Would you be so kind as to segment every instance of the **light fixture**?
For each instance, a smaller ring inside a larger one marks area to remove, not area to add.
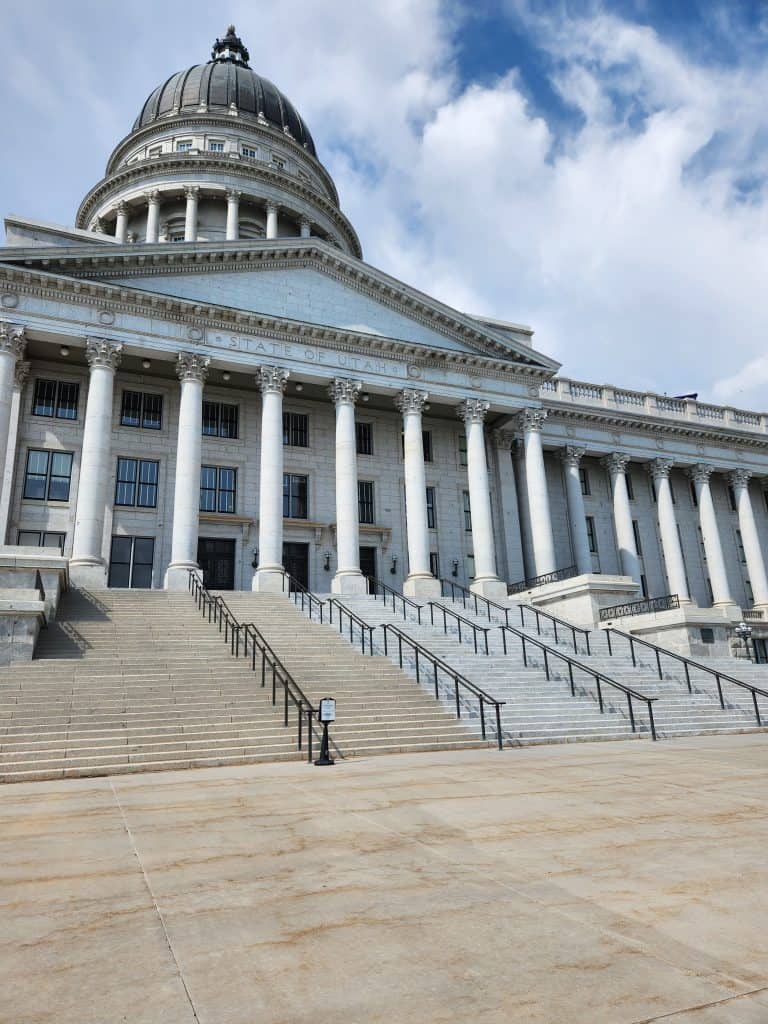
[[[142,362],[142,367],[146,370],[150,368],[151,364],[150,360],[146,359],[145,358]]]
[[[61,356],[65,357],[69,355],[70,351],[69,347],[63,344],[60,348],[60,352]]]
[[[304,388],[303,384],[299,382],[300,383],[296,383],[295,388],[296,392],[302,392]]]
[[[394,575],[397,570],[397,562],[398,560],[396,555],[393,555],[391,561],[390,573]]]
[[[431,409],[431,405],[429,403],[425,403],[423,409],[424,407],[424,411],[427,412]]]
[[[367,393],[363,393],[361,397],[362,401],[364,402],[368,402],[371,396]]]
[[[255,570],[258,566],[258,550],[256,547],[253,551],[253,556],[251,565]]]
[[[329,572],[330,570],[330,566],[331,552],[327,550],[324,554],[324,566],[323,564],[324,571]]]
[[[452,577],[458,577],[458,572],[459,560],[455,558],[452,561]]]
[[[222,380],[226,382],[230,380],[231,375],[228,371],[224,371],[222,374]]]

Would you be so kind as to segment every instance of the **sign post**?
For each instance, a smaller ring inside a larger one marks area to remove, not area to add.
[[[321,741],[320,754],[318,759],[314,761],[315,766],[321,766],[334,765],[335,761],[330,757],[329,750],[329,736],[328,729],[331,722],[335,721],[336,717],[336,703],[335,698],[322,698],[319,703],[318,719],[323,726],[323,732]]]

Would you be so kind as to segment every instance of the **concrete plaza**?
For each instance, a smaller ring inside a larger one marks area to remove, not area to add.
[[[0,967],[2,1024],[301,1024],[323,1020],[360,1024],[503,1024],[507,1022],[763,1024],[768,1020],[768,824],[766,791],[768,742],[764,736],[736,736],[653,743],[636,742],[373,758],[320,769],[296,763],[14,785],[0,789]]]

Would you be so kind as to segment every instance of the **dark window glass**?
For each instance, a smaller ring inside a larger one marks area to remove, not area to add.
[[[597,552],[597,546],[594,517],[590,516],[586,516],[586,523],[589,549],[591,553],[596,554]]]
[[[236,476],[236,470],[229,468],[219,468],[219,477],[218,512],[227,513],[233,514],[235,510]]]
[[[28,453],[23,496],[27,499],[35,499],[44,500],[46,496],[49,456],[49,452],[30,450]]]
[[[56,414],[58,418],[73,420],[77,419],[77,414],[79,387],[78,383],[64,382],[59,382],[58,388]]]
[[[639,524],[637,520],[633,520],[632,522],[634,538],[637,552],[638,556],[642,556],[642,547],[639,529]]]
[[[309,447],[308,424],[308,416],[304,414],[285,412],[283,414],[283,444],[287,446],[305,447]]]
[[[138,468],[138,460],[127,458],[118,458],[117,465],[115,496],[114,505],[119,506],[135,506],[135,501],[137,476]]]
[[[464,516],[465,532],[472,532],[472,522],[471,513],[470,496],[468,491],[463,491],[463,502]]]
[[[217,471],[216,467],[206,466],[201,466],[201,473],[200,496],[200,511],[211,512],[215,512],[217,505]]]
[[[590,480],[588,470],[583,467],[579,467],[579,475],[582,494],[586,496],[591,494]]]
[[[435,499],[435,487],[426,487],[427,524],[429,529],[436,529]]]
[[[218,436],[219,430],[219,412],[220,408],[219,403],[209,402],[204,401],[202,411],[202,429],[203,435],[210,436]]]
[[[142,401],[142,393],[131,391],[123,391],[121,409],[121,426],[140,427],[141,423]]]
[[[635,499],[634,492],[631,473],[627,472],[626,471],[625,476],[626,486],[628,499],[631,501]]]
[[[229,439],[238,439],[238,409],[237,405],[223,404],[220,407],[220,436]]]
[[[35,384],[32,415],[54,417],[56,398],[56,381],[37,379]]]
[[[655,504],[657,501],[657,494],[656,490],[655,481],[651,480],[649,481],[652,500]]]
[[[430,431],[422,431],[424,462],[432,462],[433,460],[432,435]]]
[[[465,467],[468,465],[467,448],[467,442],[466,433],[463,432],[459,434],[458,444],[459,458],[459,465]]]
[[[356,422],[356,442],[357,454],[366,455],[373,455],[373,425],[369,423]]]
[[[214,402],[203,402],[202,431],[205,436],[215,436],[235,440],[238,436],[238,409],[236,405]]]
[[[66,533],[52,532],[29,531],[19,530],[17,537],[17,544],[24,546],[33,546],[49,548],[54,548],[63,553]]]
[[[122,588],[152,588],[152,572],[154,549],[154,538],[112,536],[108,586]]]
[[[123,390],[121,406],[121,425],[132,427],[142,427],[146,429],[160,429],[162,425],[162,412],[163,400],[162,395]]]
[[[60,501],[67,501],[69,498],[72,461],[73,456],[69,453],[54,452],[51,453],[48,495],[49,500]]]
[[[644,598],[648,598],[648,594],[647,583],[646,578],[644,574],[641,574],[640,580],[641,584],[641,591]]]
[[[236,470],[231,468],[208,466],[201,466],[200,510],[208,512],[234,513],[236,501]]]
[[[430,571],[436,579],[440,579],[440,575],[439,554],[436,552],[430,552],[429,558],[430,560]]]
[[[284,474],[283,481],[283,515],[287,518],[308,519],[308,478],[302,475],[292,474]]]
[[[157,508],[157,489],[159,470],[159,463],[155,461],[138,460],[129,458],[118,458],[116,478],[115,501],[115,506],[134,506],[148,508]]]
[[[77,418],[79,387],[77,383],[37,379],[35,384],[32,413],[37,416],[45,416],[73,420]]]
[[[369,524],[373,524],[375,520],[374,483],[371,481],[358,481],[358,488],[359,516],[359,523]]]
[[[162,413],[163,399],[162,395],[156,394],[145,394],[143,397],[143,411],[142,424],[145,429],[161,429],[162,423]]]
[[[130,586],[130,574],[133,537],[112,537],[108,587],[126,588]]]
[[[137,507],[153,508],[157,507],[157,492],[159,472],[159,461],[141,461],[139,465],[139,483],[137,497]]]
[[[733,511],[737,511],[737,506],[735,493],[734,489],[732,485],[728,485],[727,489],[730,509]]]
[[[698,500],[694,481],[690,481],[690,488],[691,500],[694,507],[698,507]]]
[[[27,499],[65,501],[69,499],[72,459],[72,453],[52,452],[31,449],[28,453],[23,496]]]
[[[152,588],[152,571],[154,547],[154,538],[136,538],[134,539],[133,560],[133,568],[131,582],[132,588]]]

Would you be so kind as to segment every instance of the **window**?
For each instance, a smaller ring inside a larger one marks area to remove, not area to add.
[[[120,457],[117,461],[116,483],[114,505],[124,507],[156,508],[159,470],[159,462],[151,460],[142,460]]]
[[[641,574],[640,579],[641,587],[641,591],[643,598],[647,598],[648,596],[647,580],[644,574]]]
[[[432,462],[433,458],[432,435],[431,431],[422,431],[423,450],[424,462]]]
[[[657,503],[657,493],[654,480],[650,478],[649,483],[651,496],[653,503]]]
[[[579,467],[579,476],[582,495],[588,496],[591,495],[591,490],[588,470],[583,467]]]
[[[130,427],[159,430],[162,425],[163,396],[158,394],[150,394],[132,391],[123,391],[121,407],[121,425]]]
[[[472,532],[472,524],[470,500],[470,496],[468,491],[463,491],[464,527],[466,532]]]
[[[632,477],[630,473],[626,471],[625,478],[628,499],[631,501],[635,500],[634,490],[632,481]]]
[[[251,159],[256,159],[258,154],[257,155],[257,150],[253,147],[243,145],[241,148],[241,152],[244,157]]]
[[[690,489],[691,501],[694,508],[698,507],[698,501],[695,484],[692,479],[690,482]]]
[[[439,552],[430,552],[429,556],[430,566],[430,571],[436,579],[440,579],[440,571]]]
[[[167,240],[172,243],[185,242],[185,232],[182,230],[170,230],[167,235]]]
[[[374,491],[374,483],[371,481],[358,481],[359,522],[366,524],[373,524],[375,520]]]
[[[676,498],[675,490],[671,476],[669,479],[669,489],[672,502],[673,505],[677,503]]]
[[[702,644],[713,644],[715,641],[715,636],[714,629],[708,627],[704,627],[700,629],[701,639]]]
[[[466,434],[462,432],[459,434],[458,441],[459,465],[465,467],[468,465],[467,452],[467,441]]]
[[[475,573],[475,560],[473,554],[469,554],[467,557],[467,573],[469,579],[474,579]]]
[[[277,167],[281,169],[285,169],[285,161],[275,155],[272,155],[271,160],[272,164]]]
[[[642,547],[638,520],[632,520],[632,527],[636,550],[638,556],[642,557]]]
[[[750,605],[754,605],[754,596],[751,584],[748,579],[744,581],[745,593],[747,600]]]
[[[737,511],[737,505],[735,493],[734,489],[732,485],[728,485],[727,489],[729,504],[731,511]]]
[[[189,152],[192,148],[192,140],[184,140],[182,141],[177,141],[176,146],[176,152]]]
[[[112,536],[108,586],[114,588],[151,588],[154,547],[154,538],[126,536]]]
[[[75,420],[77,416],[79,389],[79,385],[75,383],[51,380],[36,379],[35,383],[32,414],[38,416],[53,417],[70,420]]]
[[[707,562],[706,547],[704,543],[703,532],[700,525],[697,529],[700,550],[702,561]]]
[[[364,455],[373,455],[373,425],[370,423],[360,422],[356,422],[356,446],[357,454]]]
[[[595,521],[593,516],[586,516],[586,525],[589,549],[592,554],[598,554],[595,525]]]
[[[309,446],[308,418],[306,414],[287,412],[283,412],[283,444],[286,446],[303,447],[305,448]]]
[[[162,151],[162,146],[158,145],[158,146],[149,147],[148,154],[149,157],[156,157],[161,155]]]
[[[283,514],[284,518],[308,519],[308,476],[292,474],[283,474]]]
[[[214,152],[224,152],[225,146],[224,141],[214,140],[209,140],[209,151]]]
[[[29,531],[19,530],[17,537],[17,543],[22,546],[26,546],[50,548],[57,548],[63,555],[66,534],[58,532]]]
[[[739,558],[742,563],[746,563],[746,558],[742,535],[741,531],[738,529],[736,529],[735,533]]]
[[[202,466],[200,481],[200,511],[233,514],[235,510],[236,484],[237,471],[233,468],[210,466]]]
[[[429,529],[436,529],[435,487],[430,486],[426,488],[427,525]]]
[[[203,401],[202,414],[202,432],[204,436],[212,436],[231,439],[238,438],[239,416],[238,406],[229,404]]]
[[[72,453],[37,450],[28,450],[23,495],[24,499],[59,501],[69,501],[72,464],[73,457]]]

